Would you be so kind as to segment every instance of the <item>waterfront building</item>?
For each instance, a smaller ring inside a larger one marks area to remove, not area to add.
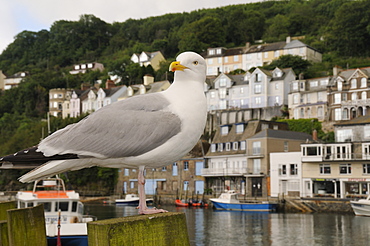
[[[202,174],[206,179],[206,186],[215,192],[220,193],[228,189],[234,190],[247,196],[265,197],[270,195],[270,153],[277,152],[283,152],[298,151],[302,142],[312,139],[310,135],[304,133],[288,131],[288,127],[286,123],[257,120],[253,120],[246,122],[242,122],[230,125],[222,125],[212,141],[210,149],[206,155],[207,163],[207,167],[203,169]]]
[[[370,188],[370,115],[359,117],[352,120],[339,122],[334,125],[335,133],[335,143],[325,143],[317,142],[305,143],[301,145],[302,165],[302,183],[303,181],[302,191],[304,196],[321,196],[337,198],[345,198],[361,196],[368,196]]]
[[[176,197],[183,198],[201,198],[205,190],[207,192],[205,185],[204,177],[202,175],[202,171],[205,166],[204,154],[203,153],[207,151],[209,147],[208,143],[204,141],[199,141],[197,145],[185,156],[176,162],[162,168],[158,168],[146,169],[145,191],[147,195],[155,195],[163,197],[169,197],[173,199]],[[117,184],[117,190],[120,195],[134,193],[138,193],[137,175],[138,169],[119,169],[119,178]]]
[[[295,152],[286,152],[270,153],[270,160],[271,178],[270,182],[271,192],[271,197],[280,197],[284,196],[295,197],[299,197],[303,196],[301,189],[302,184],[301,169],[301,154],[300,150]]]

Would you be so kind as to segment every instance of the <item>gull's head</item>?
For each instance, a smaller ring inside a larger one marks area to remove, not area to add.
[[[182,77],[186,77],[188,79],[192,79],[199,80],[204,83],[206,76],[206,63],[203,57],[196,53],[192,52],[184,52],[177,56],[176,61],[172,62],[169,69],[170,71],[175,72],[175,81],[178,76]]]

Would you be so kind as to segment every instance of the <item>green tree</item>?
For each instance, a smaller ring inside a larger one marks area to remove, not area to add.
[[[272,61],[269,65],[262,67],[269,70],[271,70],[275,68],[275,67],[284,68],[292,68],[297,75],[303,73],[305,73],[311,64],[309,61],[303,59],[302,57],[294,55],[284,55],[279,57],[279,59]]]

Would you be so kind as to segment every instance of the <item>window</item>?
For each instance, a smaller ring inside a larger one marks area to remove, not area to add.
[[[219,86],[224,87],[227,85],[227,81],[225,77],[223,77],[220,79],[220,83]]]
[[[370,174],[370,164],[363,164],[363,174]]]
[[[237,124],[236,127],[236,133],[239,134],[244,132],[244,124]]]
[[[361,98],[362,100],[366,100],[367,98],[367,92],[365,91],[361,93]]]
[[[228,141],[225,145],[225,149],[226,151],[230,151],[231,147],[230,141],[229,143]]]
[[[183,187],[184,191],[187,191],[188,189],[189,181],[184,181],[183,185],[184,183]]]
[[[164,172],[167,171],[167,167],[165,166],[166,167],[162,167],[162,171]]]
[[[257,82],[261,82],[262,80],[262,75],[260,73],[256,73],[255,77],[255,81]]]
[[[274,57],[279,57],[280,53],[279,54],[279,50],[275,51],[274,52]]]
[[[218,57],[217,60],[220,65],[222,62],[222,57]]]
[[[129,176],[129,169],[124,169],[124,176]]]
[[[341,120],[342,119],[341,110],[340,108],[336,108],[334,111],[334,115],[335,121]]]
[[[234,57],[234,62],[235,62],[239,61],[239,57],[240,56],[236,55]]]
[[[189,168],[189,162],[188,161],[184,161],[184,170],[188,170]]]
[[[367,79],[366,78],[362,78],[361,81],[361,86],[362,88],[367,87]]]
[[[310,87],[317,87],[318,85],[318,81],[311,81],[310,83]]]
[[[234,151],[238,150],[238,142],[233,142],[233,150],[236,150]]]
[[[292,85],[292,90],[296,91],[297,89],[298,91],[298,83],[296,82],[295,81]]]
[[[338,93],[334,94],[334,103],[337,104],[341,103],[341,93]]]
[[[225,64],[226,63],[228,62],[228,57],[224,57]]]
[[[218,143],[218,151],[221,152],[223,151],[223,143]]]
[[[357,100],[357,93],[352,93],[351,96],[351,100]]]
[[[338,81],[337,84],[338,91],[342,91],[342,84],[343,86],[342,82]]]
[[[173,162],[172,170],[172,174],[173,176],[177,176],[178,174],[178,169],[176,161],[174,164]]]
[[[299,102],[299,96],[300,95],[297,94],[293,95],[293,102],[294,104],[298,104]]]
[[[369,138],[370,140],[370,125],[365,125],[364,128],[364,139],[368,140]]]
[[[260,94],[262,90],[262,85],[260,84],[255,84],[254,87],[254,93],[256,94]]]
[[[298,165],[296,164],[290,164],[290,175],[298,175]]]
[[[286,169],[287,169],[285,164],[279,164],[279,175],[286,175]]]
[[[69,202],[58,202],[55,207],[55,212],[58,212],[60,208],[61,211],[68,211]]]
[[[222,126],[221,129],[221,135],[227,135],[229,130],[229,127],[227,126]]]
[[[216,152],[216,144],[211,144],[211,150],[212,154],[214,152]]]
[[[241,150],[245,150],[246,148],[246,142],[244,141],[240,141],[240,148]]]
[[[44,211],[47,212],[51,212],[51,204],[52,206],[51,202],[38,202],[38,204],[43,204],[44,206]]]
[[[286,141],[284,141],[284,152],[288,152],[288,142]]]
[[[261,173],[261,159],[254,159],[253,162],[253,172],[254,174],[258,174]]]
[[[259,141],[255,141],[257,142],[253,142],[252,146],[253,150],[253,155],[259,155],[261,152],[261,142]]]
[[[340,164],[339,166],[340,174],[351,174],[351,164]]]
[[[213,63],[213,59],[208,59],[208,65],[212,65]]]
[[[351,88],[357,88],[357,80],[356,79],[352,79],[351,82]]]
[[[353,132],[352,134],[352,129],[343,129],[341,130],[337,130],[336,134],[337,142],[348,142],[352,140]]]
[[[320,174],[329,174],[331,173],[331,169],[330,164],[320,164]]]
[[[323,113],[324,111],[322,106],[319,106],[318,109],[317,114],[319,118],[323,117],[324,116]]]
[[[255,103],[256,105],[260,105],[261,103],[261,97],[256,97],[255,99]]]

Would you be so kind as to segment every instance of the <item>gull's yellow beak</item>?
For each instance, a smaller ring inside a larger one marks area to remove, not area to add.
[[[188,67],[181,65],[179,61],[174,61],[176,62],[173,62],[170,64],[169,71],[175,72],[176,71],[184,71],[184,69],[188,69]]]

